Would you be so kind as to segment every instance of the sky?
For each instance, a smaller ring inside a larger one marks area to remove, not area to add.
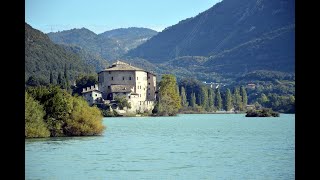
[[[208,9],[221,0],[25,0],[25,21],[34,28],[46,33],[85,27],[86,28],[98,34],[110,30],[118,28],[139,27],[149,28],[160,32],[167,27],[178,23],[178,22],[187,18],[193,17]]]

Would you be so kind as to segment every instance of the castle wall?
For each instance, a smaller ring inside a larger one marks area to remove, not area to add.
[[[130,85],[135,86],[135,72],[133,71],[104,71],[99,73],[99,85],[100,91],[102,91],[104,95],[103,98],[106,99],[107,94],[110,93],[110,89],[111,85],[116,85],[114,84],[123,85]],[[131,77],[131,81],[130,79]]]
[[[118,70],[110,71],[106,70],[98,73],[98,80],[99,90],[103,93],[102,98],[107,99],[108,94],[111,93],[116,94],[111,91],[111,85],[128,85],[133,86],[133,94],[129,93],[116,93],[118,95],[124,95],[131,104],[131,108],[126,111],[134,113],[138,112],[142,112],[151,111],[154,107],[155,96],[156,86],[156,76],[150,73],[144,71],[138,70]]]
[[[97,99],[102,97],[101,93],[100,93],[96,91],[89,91],[91,92],[87,92],[83,94],[83,96],[89,104],[91,106],[94,102],[95,104]]]
[[[135,88],[136,86],[135,91],[135,93],[139,94],[138,100],[141,101],[145,101],[147,97],[147,73],[143,71],[135,71],[135,82],[136,80]]]
[[[147,100],[154,101],[156,97],[155,98],[156,84],[156,76],[150,73],[147,73],[148,78],[147,81],[148,85],[147,86]]]

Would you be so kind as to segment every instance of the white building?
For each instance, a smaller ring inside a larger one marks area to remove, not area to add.
[[[155,74],[136,67],[134,67],[126,63],[118,61],[109,67],[98,73],[98,83],[99,89],[102,94],[102,98],[106,100],[113,100],[117,96],[125,96],[129,103],[131,103],[131,107],[128,111],[135,113],[138,111],[143,112],[149,111],[153,109],[156,98],[156,76]]]
[[[98,85],[95,85],[90,87],[84,88],[83,87],[82,95],[87,101],[88,102],[90,106],[95,103],[96,103],[100,100],[102,99],[102,92],[98,90]]]

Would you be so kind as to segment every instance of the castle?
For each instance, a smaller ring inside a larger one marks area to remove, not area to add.
[[[156,76],[155,74],[136,67],[130,65],[121,61],[117,61],[109,67],[98,73],[98,84],[90,87],[84,88],[82,92],[83,96],[88,102],[90,105],[101,102],[112,102],[116,96],[124,96],[128,101],[131,105],[131,108],[126,110],[133,113],[142,112],[146,112],[152,110],[154,107],[154,103],[156,99]]]

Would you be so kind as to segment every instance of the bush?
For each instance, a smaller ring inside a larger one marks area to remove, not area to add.
[[[43,107],[39,102],[35,100],[27,93],[25,93],[25,137],[29,138],[44,137],[49,137],[50,133],[43,119],[45,113],[43,109]]]
[[[100,110],[96,107],[90,107],[86,101],[81,98],[72,97],[73,105],[73,109],[71,113],[70,117],[71,118],[66,121],[66,126],[64,127],[64,131],[66,135],[71,136],[81,136],[94,135],[98,135],[102,134],[102,133],[105,128],[102,123],[102,115]]]
[[[30,88],[27,91],[37,100],[39,100],[42,105],[45,112],[42,113],[42,119],[44,114],[44,119],[45,125],[48,129],[51,137],[62,136],[73,136],[96,135],[101,134],[105,128],[102,123],[102,114],[100,110],[96,107],[90,107],[86,101],[81,97],[73,97],[70,93],[55,86],[52,86],[48,88],[44,87],[40,87]],[[26,104],[26,114],[29,107]],[[33,109],[37,109],[33,106],[29,106]],[[36,125],[34,121],[32,125]],[[26,121],[26,126],[29,125]]]
[[[278,112],[274,112],[272,109],[268,108],[264,108],[260,110],[251,110],[247,111],[246,117],[279,117],[279,113]]]

